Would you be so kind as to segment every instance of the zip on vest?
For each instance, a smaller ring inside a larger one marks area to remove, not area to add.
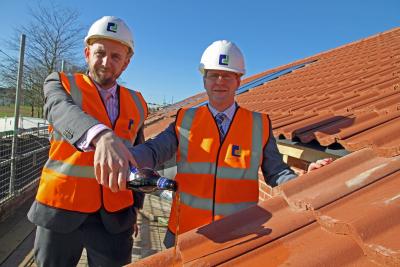
[[[235,112],[233,116],[230,124],[225,135],[221,141],[220,142],[219,148],[217,153],[215,169],[214,176],[214,183],[213,194],[212,213],[212,221],[214,221],[215,213],[215,205],[216,187],[217,179],[218,163],[220,152],[227,135],[228,135],[229,131],[234,120],[238,109],[240,108],[238,107],[236,107]],[[219,135],[221,134],[219,131],[218,127],[216,124]],[[210,110],[209,112],[211,113]],[[214,121],[215,123],[215,120]]]

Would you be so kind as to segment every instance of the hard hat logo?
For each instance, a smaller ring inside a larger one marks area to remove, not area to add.
[[[117,24],[111,22],[109,23],[108,23],[107,27],[107,31],[113,32],[116,33],[117,31]]]
[[[229,63],[229,56],[227,55],[221,54],[219,57],[219,65],[223,65],[227,66]]]

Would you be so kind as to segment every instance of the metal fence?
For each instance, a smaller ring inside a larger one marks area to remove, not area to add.
[[[9,200],[10,200],[17,196],[29,186],[38,181],[42,169],[48,157],[49,147],[48,130],[47,125],[42,124],[38,124],[38,127],[29,129],[20,129],[18,130],[15,155],[12,155],[12,147],[13,131],[0,132],[0,207]]]

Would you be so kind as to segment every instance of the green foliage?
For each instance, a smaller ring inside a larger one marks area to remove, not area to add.
[[[0,117],[13,117],[14,115],[14,108],[15,110],[14,104],[10,104],[12,105],[4,105],[0,106]],[[32,115],[31,111],[32,111],[30,106],[22,106],[21,104],[20,109],[20,116],[23,116],[32,117]],[[37,117],[37,111],[35,108],[34,112],[34,116],[33,117]]]

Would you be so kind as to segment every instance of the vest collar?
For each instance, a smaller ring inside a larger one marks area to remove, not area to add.
[[[229,121],[232,121],[234,115],[237,107],[237,103],[235,101],[232,105],[222,112],[217,111],[215,108],[210,105],[210,103],[207,104],[208,107],[214,118],[218,113],[223,113],[228,117]]]

